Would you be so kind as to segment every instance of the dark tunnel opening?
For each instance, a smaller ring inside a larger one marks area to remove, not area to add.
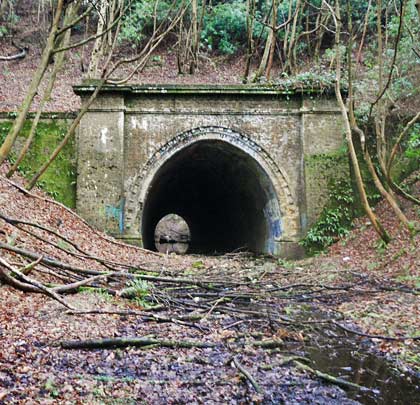
[[[256,160],[244,151],[226,142],[215,140],[202,140],[185,147],[162,165],[155,175],[147,193],[142,216],[142,232],[144,248],[156,250],[154,238],[156,226],[160,219],[170,213],[178,214],[186,221],[190,230],[190,244],[188,252],[206,254],[224,253],[243,248],[259,253],[269,253],[270,223],[267,207],[275,195],[272,184],[268,176]]]

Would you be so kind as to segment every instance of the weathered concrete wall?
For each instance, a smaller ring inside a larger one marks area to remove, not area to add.
[[[239,86],[225,87],[138,87],[106,88],[82,120],[78,132],[78,162],[77,211],[97,227],[135,238],[141,238],[142,210],[153,182],[161,167],[180,151],[200,141],[223,141],[252,157],[272,184],[263,187],[274,189],[274,197],[267,197],[266,215],[272,229],[270,247],[266,249],[273,253],[288,256],[297,255],[297,243],[310,223],[315,220],[327,198],[327,183],[336,173],[319,171],[312,157],[324,154],[337,154],[343,144],[340,113],[333,99],[327,96],[313,96],[296,92],[292,94],[271,89]],[[74,90],[83,97],[89,95],[94,88],[80,86]]]

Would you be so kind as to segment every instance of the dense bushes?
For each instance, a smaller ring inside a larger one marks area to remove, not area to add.
[[[120,40],[128,41],[134,47],[138,46],[141,42],[153,33],[155,7],[156,5],[156,23],[159,24],[168,19],[173,11],[181,5],[176,3],[175,7],[172,7],[172,2],[164,0],[157,2],[146,0],[141,0],[139,1],[134,1],[131,8],[125,17],[121,29]]]
[[[227,54],[233,54],[242,46],[246,43],[246,4],[242,1],[238,0],[230,3],[221,3],[212,8],[211,12],[204,17],[204,27],[201,36],[202,42],[205,48],[209,50],[217,50],[222,53]]]

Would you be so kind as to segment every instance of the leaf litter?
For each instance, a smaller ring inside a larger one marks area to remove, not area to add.
[[[150,281],[142,297],[127,299],[117,296],[126,286],[120,279],[98,284],[100,288],[86,288],[64,297],[69,304],[87,313],[70,312],[44,295],[24,293],[0,284],[0,403],[169,403],[242,404],[247,403],[328,404],[375,403],[384,398],[374,390],[379,383],[373,381],[366,393],[340,388],[297,366],[299,360],[308,363],[313,370],[322,367],[315,354],[339,351],[338,347],[347,344],[346,351],[364,353],[380,350],[407,374],[404,378],[415,388],[416,380],[415,370],[419,347],[417,339],[393,340],[366,337],[362,334],[398,338],[418,336],[418,294],[413,278],[401,279],[401,266],[412,276],[418,275],[418,249],[410,250],[395,261],[395,252],[406,246],[403,231],[390,222],[399,232],[394,245],[381,255],[366,242],[374,239],[370,227],[361,221],[346,244],[336,244],[327,255],[298,262],[287,262],[268,257],[256,257],[243,253],[212,257],[192,255],[164,255],[120,244],[93,230],[83,221],[68,210],[46,199],[42,191],[35,190],[36,197],[23,193],[0,176],[0,212],[8,217],[39,224],[54,230],[94,257],[101,257],[109,262],[126,264],[120,271],[138,272],[164,278],[183,280],[183,282]],[[36,228],[37,238],[0,219],[0,241],[85,269],[109,271],[106,266],[91,258],[76,256],[57,248],[57,236]],[[64,350],[59,344],[64,341],[135,336],[179,342],[207,342],[215,346],[206,348],[162,347],[158,345],[95,350]],[[31,275],[46,283],[58,283],[57,275],[44,265],[31,271]],[[2,249],[0,254],[18,268],[29,263],[22,256]],[[369,263],[377,260],[383,271],[374,271]],[[357,336],[340,328],[337,324],[361,334]],[[262,389],[258,393],[251,380]],[[349,373],[342,372],[343,379],[349,378]],[[235,366],[234,357],[244,372]],[[418,237],[411,242],[418,247]],[[379,204],[378,211],[386,209]]]

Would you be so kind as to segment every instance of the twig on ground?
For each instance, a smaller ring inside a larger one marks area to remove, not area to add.
[[[414,336],[409,336],[395,337],[380,335],[375,335],[359,332],[349,328],[335,321],[331,321],[331,323],[335,325],[341,329],[349,333],[355,334],[359,336],[366,337],[372,339],[386,340],[393,341],[397,341],[416,340],[420,340],[420,335]]]
[[[260,386],[259,385],[247,369],[241,364],[236,356],[235,355],[232,359],[232,360],[235,366],[246,378],[251,384],[254,388],[257,393],[262,394],[263,392]]]

